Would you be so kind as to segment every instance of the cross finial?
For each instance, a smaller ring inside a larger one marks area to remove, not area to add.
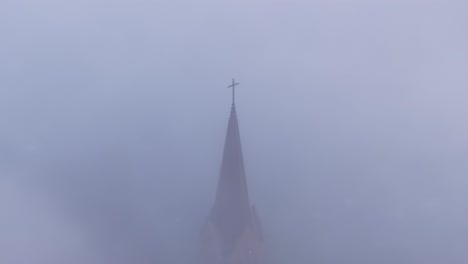
[[[235,102],[235,86],[239,85],[239,83],[236,83],[234,77],[232,80],[232,84],[228,86],[228,88],[232,88],[232,103],[234,106]]]

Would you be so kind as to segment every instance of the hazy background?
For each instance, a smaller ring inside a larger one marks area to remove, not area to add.
[[[197,234],[213,202],[230,104],[230,92],[226,87],[234,76],[239,80],[237,104],[251,197],[259,209],[266,235],[266,245],[272,264],[365,264],[468,264],[468,105],[468,1],[402,0],[232,1],[130,0],[0,0],[0,264],[102,264],[159,263],[190,264],[197,247]]]

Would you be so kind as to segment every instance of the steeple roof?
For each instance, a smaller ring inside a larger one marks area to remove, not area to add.
[[[223,156],[219,178],[216,199],[212,213],[213,221],[221,236],[223,252],[228,255],[235,246],[236,242],[242,234],[251,217],[251,213],[246,179],[244,165],[240,135],[238,122],[235,105],[233,101],[230,115],[225,142]]]

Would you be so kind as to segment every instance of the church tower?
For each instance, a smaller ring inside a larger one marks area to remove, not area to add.
[[[235,86],[239,84],[233,80],[232,84],[228,87],[233,89],[233,98],[224,147],[224,151],[223,156],[215,201],[209,216],[202,230],[202,245],[199,264],[264,264],[263,255],[263,239],[260,224],[256,210],[250,203],[249,198],[242,151],[239,127],[234,97],[235,95]]]

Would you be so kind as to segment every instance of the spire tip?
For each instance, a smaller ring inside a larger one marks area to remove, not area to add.
[[[232,80],[232,84],[228,86],[228,88],[232,88],[232,104],[234,107],[235,103],[235,86],[239,85],[239,83],[236,83],[234,77]]]

